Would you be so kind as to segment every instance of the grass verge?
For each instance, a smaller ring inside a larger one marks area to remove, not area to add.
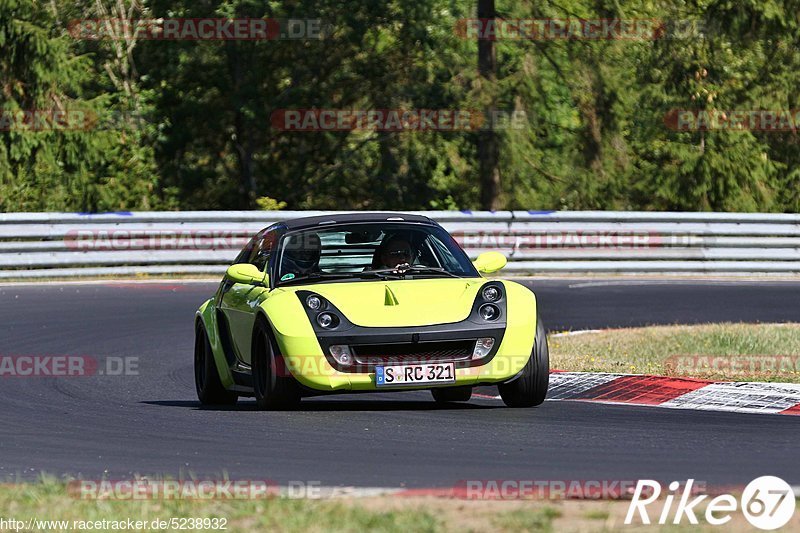
[[[140,500],[134,501],[77,499],[68,493],[63,483],[47,480],[37,483],[17,483],[0,485],[0,530],[15,531],[9,520],[26,522],[18,531],[116,531],[113,522],[123,523],[128,520],[145,522],[148,526],[132,531],[175,531],[175,527],[152,527],[154,520],[169,522],[173,519],[225,519],[225,532],[275,531],[280,532],[481,532],[485,531],[532,532],[572,531],[595,532],[617,531],[623,528],[627,531],[720,531],[702,521],[703,505],[696,510],[701,525],[692,526],[685,522],[680,526],[645,526],[637,522],[632,525],[623,524],[630,501],[550,500],[482,501],[415,497],[403,498],[388,496],[326,500],[275,498],[251,501],[235,500]],[[734,512],[724,531],[747,531],[751,529],[740,512]],[[664,502],[653,503],[652,519],[657,520]],[[800,528],[800,512],[785,527]],[[182,531],[224,531],[202,527],[184,527]],[[66,521],[66,525],[46,524],[41,521]],[[33,527],[28,528],[28,520],[33,521]]]
[[[429,498],[393,498],[389,496],[362,498],[317,500],[273,497],[255,500],[180,500],[151,499],[134,501],[82,499],[69,493],[64,483],[50,480],[34,483],[15,483],[0,485],[0,531],[103,531],[121,529],[113,522],[142,521],[143,527],[135,531],[172,531],[178,529],[181,519],[216,519],[226,532],[272,531],[281,532],[347,532],[366,531],[389,532],[500,531],[553,531],[553,520],[562,515],[546,502],[470,502]],[[179,526],[185,531],[224,531],[208,524],[189,522]],[[21,521],[19,525],[12,523],[10,519]]]
[[[551,368],[569,371],[627,373],[689,377],[727,381],[768,381],[800,383],[800,324],[755,324],[722,323],[716,324],[688,326],[660,326],[611,330],[566,336],[551,336],[549,340]]]

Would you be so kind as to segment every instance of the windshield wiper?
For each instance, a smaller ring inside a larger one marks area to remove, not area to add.
[[[401,264],[394,268],[389,268],[366,271],[381,274],[390,274],[399,275],[404,277],[407,273],[438,274],[444,274],[451,277],[460,278],[460,276],[440,267],[431,267],[416,265]]]
[[[404,269],[404,273],[410,271],[414,273],[437,273],[444,274],[451,277],[456,278],[460,278],[460,276],[445,269],[440,267],[430,267],[414,265],[409,267],[411,268]]]
[[[456,278],[461,277],[440,267],[430,267],[402,264],[395,268],[374,269],[351,273],[314,272],[307,275],[295,277],[278,283],[284,285],[300,283],[311,281],[344,279],[357,278],[361,279],[368,278],[403,278],[409,273],[432,274],[442,274]]]
[[[385,279],[389,277],[395,276],[399,277],[403,274],[398,272],[394,269],[376,269],[374,270],[367,270],[353,274],[355,276],[362,278],[378,278]]]

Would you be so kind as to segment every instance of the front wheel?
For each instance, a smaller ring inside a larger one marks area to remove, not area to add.
[[[202,321],[198,321],[196,327],[194,363],[196,391],[198,398],[203,405],[235,405],[238,399],[238,395],[226,390],[222,384],[217,370],[208,336]]]
[[[287,373],[285,364],[278,365],[278,359],[281,357],[273,340],[271,329],[264,319],[259,319],[256,323],[252,348],[252,373],[254,394],[258,408],[264,410],[289,409],[296,407],[300,401],[300,395],[297,384],[291,376],[281,374]]]
[[[501,384],[498,387],[501,398],[508,407],[531,407],[539,405],[544,402],[549,386],[549,353],[545,328],[541,320],[537,318],[537,329],[532,352],[530,357],[519,376],[513,382]]]

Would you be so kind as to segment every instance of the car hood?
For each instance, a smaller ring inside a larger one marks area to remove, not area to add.
[[[302,289],[313,291],[327,299],[345,315],[354,324],[365,327],[392,327],[415,326],[451,323],[465,320],[470,312],[478,290],[487,281],[480,278],[437,278],[431,279],[348,282],[342,283],[326,283],[303,286]]]

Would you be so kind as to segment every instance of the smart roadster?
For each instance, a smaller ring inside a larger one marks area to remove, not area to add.
[[[196,312],[194,365],[197,395],[202,404],[234,404],[240,396],[253,396],[260,409],[283,409],[297,406],[302,397],[332,393],[397,391],[429,389],[436,402],[468,401],[477,385],[496,385],[507,407],[530,407],[543,403],[550,383],[547,340],[533,291],[513,281],[482,277],[504,268],[507,258],[498,252],[483,252],[472,262],[453,237],[437,223],[425,216],[393,213],[359,213],[304,217],[276,223],[255,234],[228,269],[215,294]]]

